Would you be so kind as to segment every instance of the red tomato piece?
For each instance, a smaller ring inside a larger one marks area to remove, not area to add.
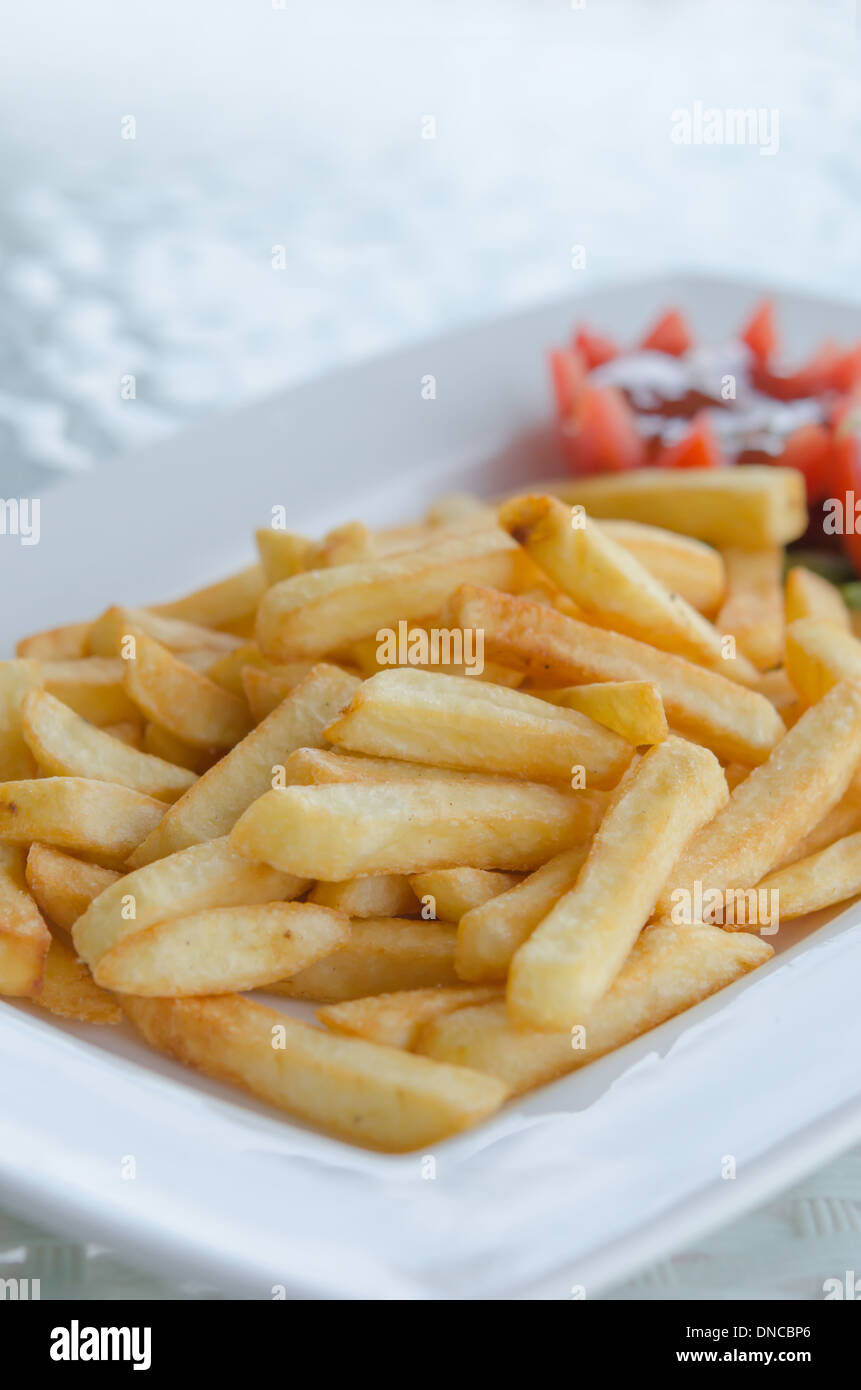
[[[586,328],[580,328],[575,336],[573,346],[580,354],[589,370],[596,368],[613,359],[620,353],[616,344],[608,337],[594,332]]]
[[[766,298],[759,303],[741,333],[740,338],[751,350],[757,360],[763,363],[773,356],[777,349],[778,343],[773,302]]]
[[[853,348],[838,355],[834,363],[831,375],[831,384],[835,390],[845,393],[853,391],[855,387],[861,385],[861,343]]]
[[[826,426],[819,424],[810,424],[799,427],[788,437],[783,452],[776,461],[781,466],[797,468],[805,478],[808,501],[818,502],[828,495],[833,485],[833,442],[831,433]]]
[[[581,355],[573,349],[555,349],[550,351],[550,368],[558,415],[560,419],[568,419],[574,414],[579,396],[584,386],[587,370]]]
[[[675,310],[669,310],[657,321],[641,342],[640,347],[644,350],[659,351],[675,356],[683,356],[693,345],[693,338],[681,314]]]
[[[676,444],[663,447],[656,461],[657,466],[667,468],[710,468],[722,466],[724,461],[721,451],[705,412],[695,417],[689,430]]]
[[[576,423],[570,432],[566,454],[574,472],[622,471],[641,467],[645,461],[645,445],[637,430],[635,417],[623,394],[615,387],[585,387],[581,394],[576,413]]]
[[[782,373],[774,371],[766,364],[757,362],[752,366],[751,377],[755,388],[781,401],[788,401],[821,395],[831,388],[835,369],[841,355],[834,343],[826,342],[817,350],[806,364],[793,373]]]

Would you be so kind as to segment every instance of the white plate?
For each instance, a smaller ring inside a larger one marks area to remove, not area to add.
[[[243,1296],[402,1298],[569,1298],[581,1286],[591,1296],[781,1188],[861,1136],[861,1015],[856,1000],[861,968],[861,910],[854,906],[805,939],[782,928],[775,960],[746,980],[598,1063],[512,1104],[497,1119],[422,1156],[367,1155],[309,1130],[151,1053],[126,1031],[62,1025],[23,1003],[0,1008],[0,1202],[52,1228],[112,1246],[123,1258],[173,1279],[189,1276]],[[692,278],[621,286],[467,330],[305,386],[49,492],[41,500],[41,542],[30,548],[0,537],[0,637],[6,653],[20,633],[97,612],[110,601],[153,602],[216,576],[250,557],[245,538],[282,503],[297,526],[315,530],[358,515],[382,522],[410,516],[437,492],[457,486],[492,490],[556,472],[544,365],[548,345],[565,339],[576,316],[629,340],[665,303],[682,304],[704,339],[728,335],[756,296],[753,286]],[[788,293],[780,296],[785,339],[800,351],[827,334],[849,339],[861,331],[859,309]],[[436,377],[436,400],[422,399],[422,377]]]

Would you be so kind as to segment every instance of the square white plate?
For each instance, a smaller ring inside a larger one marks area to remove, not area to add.
[[[768,1196],[861,1136],[861,1017],[856,998],[861,969],[861,911],[853,906],[811,935],[783,927],[775,960],[751,977],[600,1062],[508,1106],[495,1120],[424,1155],[377,1157],[331,1140],[153,1054],[125,1030],[64,1025],[21,1003],[0,1007],[0,1202],[50,1227],[111,1246],[125,1259],[172,1278],[192,1277],[242,1297],[431,1298],[589,1297]],[[439,491],[460,487],[491,491],[557,473],[545,367],[547,346],[565,340],[576,317],[629,340],[667,303],[683,306],[703,339],[728,336],[757,295],[752,285],[681,277],[605,290],[469,329],[304,386],[48,492],[41,499],[41,541],[32,547],[0,537],[0,636],[5,656],[21,633],[95,613],[111,602],[146,602],[171,597],[250,559],[250,533],[283,504],[296,527],[313,532],[358,515],[382,523],[412,516]],[[860,309],[794,294],[778,295],[787,345],[800,351],[827,335],[853,339],[861,330]],[[428,373],[436,377],[436,399],[424,400],[420,386]]]

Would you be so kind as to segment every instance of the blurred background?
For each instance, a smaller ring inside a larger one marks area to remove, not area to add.
[[[5,9],[0,25],[4,72],[0,114],[0,495],[36,495],[56,477],[95,466],[114,467],[125,452],[293,382],[466,322],[650,271],[700,268],[860,298],[861,123],[858,100],[859,16],[852,0],[458,0],[327,0],[153,0],[126,6],[114,0],[42,0]],[[753,1214],[617,1291],[616,1297],[821,1298],[823,1279],[857,1267],[861,1214],[861,1155],[855,1152]],[[43,1278],[43,1296],[208,1296],[125,1271],[121,1254],[64,1241],[0,1212],[0,1270]],[[696,104],[777,110],[777,148],[673,143],[673,112]]]

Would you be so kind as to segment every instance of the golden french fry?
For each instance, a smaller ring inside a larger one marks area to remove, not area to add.
[[[90,854],[109,863],[122,862],[136,845],[153,829],[167,809],[167,804],[119,784],[73,776],[59,776],[0,784],[0,840],[23,845],[37,840],[76,852]]]
[[[788,627],[786,633],[785,666],[790,680],[803,704],[814,705],[838,682],[846,678],[854,680],[861,679],[861,640],[836,625],[816,617],[798,619]]]
[[[33,660],[18,659],[0,662],[0,782],[31,777],[36,774],[36,763],[24,737],[21,719],[21,708],[23,700],[29,691],[39,686],[41,682],[41,673],[39,663]]]
[[[376,555],[376,548],[373,536],[363,522],[353,521],[330,531],[319,545],[316,560],[316,567],[331,567],[374,559]]]
[[[782,584],[782,551],[778,546],[749,550],[732,547],[723,551],[727,577],[727,591],[725,600],[715,621],[718,631],[735,636],[738,649],[758,670],[767,671],[779,665],[783,654],[784,630],[784,611]]]
[[[409,1050],[415,1045],[425,1024],[460,1008],[487,1003],[502,997],[499,988],[487,986],[456,985],[396,992],[325,1005],[317,1010],[317,1018],[333,1032],[363,1038],[380,1044]]]
[[[417,912],[419,905],[406,875],[380,874],[350,879],[340,882],[318,882],[308,895],[307,901],[342,912],[352,918],[389,917],[403,917]]]
[[[490,529],[461,535],[444,536],[425,549],[366,562],[313,571],[281,581],[267,591],[258,609],[257,639],[264,655],[274,661],[290,661],[338,650],[346,643],[387,627],[395,629],[399,620],[409,620],[437,610],[457,585],[470,579],[503,586],[514,581],[518,548],[502,530]]]
[[[361,685],[344,713],[324,731],[326,739],[337,746],[372,755],[397,758],[456,769],[495,773],[532,780],[570,783],[575,768],[582,768],[588,786],[613,786],[631,759],[630,744],[576,711],[563,709],[521,692],[471,681],[468,677],[440,675],[413,669],[382,671]]]
[[[770,702],[763,696],[709,670],[624,635],[592,627],[553,610],[495,591],[464,586],[452,597],[444,622],[483,628],[487,647],[497,659],[524,667],[537,682],[550,685],[632,680],[652,682],[659,688],[669,724],[679,732],[706,745],[721,758],[755,764],[763,761],[785,730],[782,721]]]
[[[651,468],[548,483],[544,490],[571,504],[581,505],[594,517],[638,521],[676,531],[716,546],[739,546],[752,549],[788,543],[805,533],[808,520],[804,479],[796,469],[770,466],[749,465],[742,468],[689,470]]]
[[[856,774],[844,795],[804,837],[796,842],[776,867],[780,869],[817,853],[839,839],[861,829],[861,785]]]
[[[279,873],[265,865],[251,863],[232,852],[225,838],[196,845],[137,869],[112,884],[93,900],[73,926],[74,946],[92,969],[115,945],[159,923],[218,907],[241,907],[296,898],[308,887],[307,881]]]
[[[415,896],[421,902],[423,909],[432,908],[432,918],[457,923],[465,913],[486,903],[515,886],[520,880],[518,875],[471,868],[456,868],[432,870],[424,873],[412,875],[409,881]]]
[[[268,987],[268,992],[288,997],[327,1003],[343,1001],[381,993],[457,984],[454,963],[456,929],[448,923],[388,918],[351,921],[348,940],[324,959],[282,981]]]
[[[67,854],[50,845],[33,842],[28,851],[25,870],[27,885],[39,909],[52,925],[70,933],[73,925],[94,899],[122,876],[115,870],[104,868]]]
[[[802,566],[794,566],[787,573],[785,584],[785,620],[787,625],[801,619],[817,619],[821,622],[833,623],[846,631],[851,631],[851,614],[838,589],[827,580],[814,572]]]
[[[38,990],[43,973],[45,959],[51,942],[51,936],[26,885],[23,851],[16,846],[0,843],[0,995],[31,997]]]
[[[536,784],[488,778],[481,783],[456,784],[431,779],[382,785],[352,784],[286,787],[265,793],[242,816],[229,836],[232,847],[242,855],[306,877],[335,881],[365,873],[414,873],[458,862],[470,867],[524,870],[536,867],[566,844],[581,837],[594,822],[595,806],[586,792],[565,792]]]
[[[125,690],[124,682],[126,663],[116,658],[87,657],[80,660],[55,660],[41,662],[42,684],[47,691],[88,721],[99,726],[130,720],[138,721],[140,716],[138,708]]]
[[[766,961],[774,952],[758,937],[744,933],[731,934],[710,926],[681,927],[662,925],[644,929],[611,987],[584,1017],[580,1030],[551,1033],[521,1030],[513,1026],[503,1002],[459,1009],[424,1026],[415,1045],[419,1053],[496,1076],[516,1095],[561,1076],[621,1046],[713,994]]]
[[[719,552],[702,542],[672,531],[634,521],[604,520],[598,524],[606,535],[625,548],[671,592],[679,595],[699,611],[710,615],[715,612],[724,596],[726,578],[723,561]]]
[[[102,732],[143,753],[143,725],[136,721],[122,721],[114,724],[102,726]]]
[[[238,996],[180,1000],[140,999],[124,996],[124,1012],[152,1046],[218,1080],[238,1084],[258,1098],[351,1141],[382,1151],[398,1152],[425,1148],[488,1117],[503,1103],[507,1091],[502,1083],[460,1067],[449,1067],[409,1053],[312,1027]]]
[[[658,905],[659,915],[668,915],[703,896],[703,917],[715,918],[727,890],[753,888],[815,827],[845,793],[861,756],[861,683],[844,680],[799,719],[764,765],[756,769],[736,787],[724,809],[690,841],[667,880]]]
[[[150,613],[201,625],[232,631],[254,617],[256,609],[265,589],[265,581],[260,565],[255,564],[224,579],[171,602],[147,606]]]
[[[459,919],[455,963],[458,976],[467,981],[504,981],[514,954],[560,898],[573,887],[589,851],[590,843],[586,841],[556,855],[518,884],[481,906],[472,909]]]
[[[133,632],[135,643],[135,657],[124,662],[126,692],[146,717],[157,722],[186,743],[199,748],[230,748],[249,731],[250,723],[246,703],[214,683],[141,631]]]
[[[814,854],[798,860],[766,876],[757,886],[757,892],[776,893],[780,921],[790,920],[846,900],[861,893],[861,831],[837,840]]]
[[[226,834],[247,807],[273,785],[273,778],[288,754],[299,746],[320,744],[324,728],[349,700],[359,682],[336,667],[319,664],[270,715],[209,770],[179,799],[156,829],[130,856],[129,865],[136,868],[192,844]]]
[[[625,776],[598,831],[574,887],[560,899],[513,957],[508,978],[507,1005],[515,1024],[548,1032],[579,1024],[617,977],[638,935],[649,918],[665,882],[686,843],[727,801],[728,791],[720,764],[708,750],[673,737],[647,751]]]
[[[87,722],[47,692],[37,688],[28,692],[21,704],[21,725],[27,745],[44,773],[53,776],[85,777],[125,786],[165,802],[173,801],[195,783],[194,775],[184,769],[134,749]]]
[[[243,667],[241,685],[254,721],[259,724],[288,696],[313,668],[314,663],[294,663],[295,674],[280,674],[255,667]]]
[[[213,654],[213,660],[244,645],[239,638],[196,623],[169,617],[141,608],[112,606],[90,625],[87,641],[89,654],[102,657],[123,657],[123,640],[140,630],[144,632],[169,650],[178,653],[205,651]]]
[[[37,633],[20,640],[16,646],[16,657],[44,661],[65,661],[84,657],[87,652],[87,639],[90,626],[90,621],[69,624]]]
[[[618,734],[628,742],[638,746],[649,745],[661,742],[667,737],[669,730],[660,691],[652,681],[611,681],[564,687],[559,689],[540,689],[534,692],[546,701],[580,712]]]
[[[71,946],[57,937],[52,937],[46,957],[41,985],[32,1001],[57,1016],[91,1024],[116,1025],[122,1020],[122,1011],[112,996],[95,983],[85,963],[78,958]]]
[[[319,548],[316,542],[296,533],[267,527],[258,529],[255,534],[260,560],[267,586],[273,585],[284,579],[317,567]]]
[[[351,926],[345,915],[305,903],[270,902],[244,906],[211,908],[161,922],[125,938],[99,958],[93,970],[97,984],[114,991],[148,997],[179,997],[228,993],[263,987],[306,970],[348,941]]]
[[[500,522],[562,590],[572,598],[589,622],[646,642],[662,650],[675,653],[735,679],[754,681],[756,670],[743,659],[727,659],[720,632],[679,594],[670,592],[634,556],[581,511],[571,509],[552,496],[526,495],[514,499],[500,509]]]

